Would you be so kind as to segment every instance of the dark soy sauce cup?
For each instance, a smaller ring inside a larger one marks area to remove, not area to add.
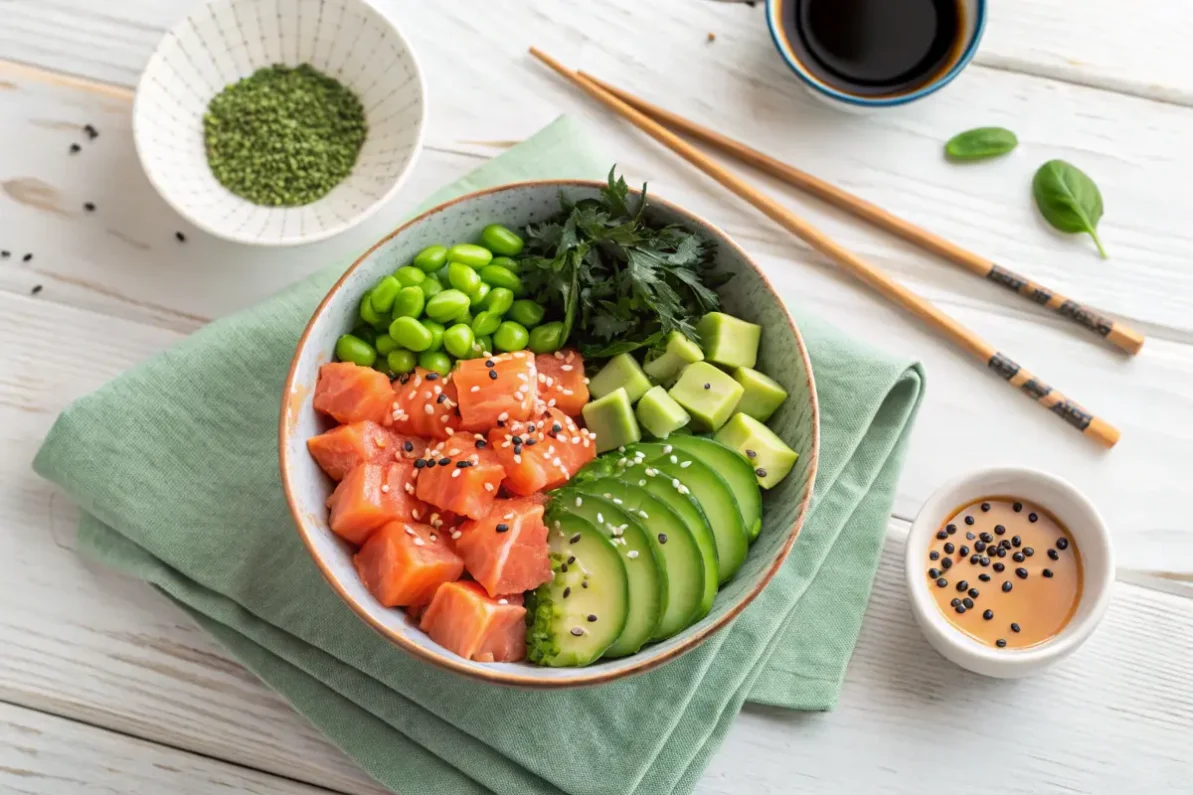
[[[987,18],[987,0],[766,0],[766,15],[773,42],[786,63],[816,97],[844,110],[890,107],[909,103],[933,93],[952,81],[975,55]]]

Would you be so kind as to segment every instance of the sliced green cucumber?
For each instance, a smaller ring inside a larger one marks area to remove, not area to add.
[[[629,615],[629,584],[621,555],[605,534],[583,519],[565,514],[555,517],[548,542],[555,578],[531,593],[527,603],[529,626],[527,631],[528,657],[532,662],[551,667],[577,667],[587,665],[600,657],[621,635]]]
[[[667,575],[668,590],[666,603],[651,640],[661,640],[672,636],[688,626],[700,605],[704,590],[705,578],[704,565],[700,550],[686,525],[666,504],[655,498],[643,488],[611,478],[583,483],[575,491],[601,499],[620,509],[646,532],[661,560]]]
[[[548,527],[555,533],[554,521],[565,514],[584,519],[605,535],[617,549],[628,578],[631,609],[621,635],[604,653],[604,657],[619,657],[634,653],[652,637],[666,602],[667,590],[666,573],[658,559],[645,531],[627,518],[621,518],[612,503],[609,510],[597,500],[565,488],[556,492],[548,511]]]
[[[756,539],[761,529],[761,490],[751,464],[736,450],[709,437],[677,435],[667,440],[676,450],[684,452],[715,470],[724,480],[734,493],[750,543]]]

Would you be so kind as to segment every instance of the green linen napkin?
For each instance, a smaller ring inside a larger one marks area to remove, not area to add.
[[[276,432],[281,387],[297,340],[313,308],[344,268],[338,264],[245,311],[220,320],[73,404],[58,419],[33,464],[37,472],[63,487],[82,509],[80,550],[165,592],[385,786],[402,793],[689,793],[745,700],[797,709],[829,710],[835,703],[866,605],[908,434],[923,389],[920,367],[865,348],[792,304],[812,357],[821,408],[822,454],[812,509],[789,561],[761,595],[737,620],[696,649],[655,671],[599,687],[553,692],[505,688],[469,680],[414,660],[369,629],[333,594],[312,563],[291,524],[277,473]],[[429,199],[427,206],[478,188],[531,178],[602,177],[610,163],[576,123],[564,118]]]

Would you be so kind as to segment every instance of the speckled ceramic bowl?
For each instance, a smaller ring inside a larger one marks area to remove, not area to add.
[[[623,659],[601,660],[583,669],[545,668],[525,663],[480,663],[464,660],[430,640],[402,610],[384,608],[366,590],[352,566],[352,548],[329,530],[324,503],[333,486],[306,451],[306,439],[328,428],[328,421],[313,410],[312,394],[319,367],[330,360],[336,338],[354,325],[360,296],[382,276],[407,263],[426,245],[476,240],[484,226],[495,221],[516,229],[559,213],[560,191],[573,201],[597,196],[601,183],[581,181],[542,181],[514,184],[469,194],[428,211],[383,238],[352,265],[321,303],[302,336],[285,385],[279,432],[282,483],[297,527],[314,560],[334,590],[367,623],[401,648],[436,665],[491,682],[540,687],[562,687],[600,683],[653,668],[691,649],[742,611],[771,579],[789,553],[807,513],[818,459],[818,408],[808,356],[796,325],[768,279],[723,231],[683,209],[651,196],[650,215],[655,221],[681,224],[701,231],[717,244],[717,267],[736,275],[720,292],[725,311],[763,326],[759,368],[781,382],[790,396],[768,424],[801,455],[792,473],[775,489],[764,495],[763,528],[739,573],[721,589],[708,616],[677,635]]]

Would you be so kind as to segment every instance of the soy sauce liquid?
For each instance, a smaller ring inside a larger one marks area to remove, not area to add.
[[[785,37],[798,58],[813,75],[827,85],[849,94],[868,97],[901,94],[932,81],[953,63],[962,44],[964,18],[960,0],[786,0],[781,15]]]

